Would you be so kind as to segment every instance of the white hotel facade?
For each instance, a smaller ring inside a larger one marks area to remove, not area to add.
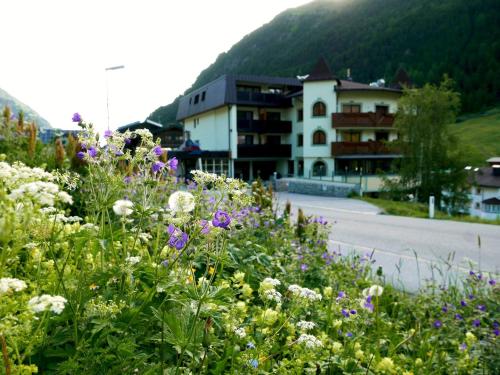
[[[325,178],[362,174],[368,176],[381,171],[388,171],[393,160],[400,157],[389,144],[398,138],[393,125],[398,100],[402,93],[402,85],[408,83],[407,75],[403,72],[397,75],[400,80],[390,87],[383,85],[370,85],[336,78],[322,58],[311,73],[303,79],[242,75],[225,75],[186,95],[180,100],[177,119],[183,123],[186,137],[197,143],[208,156],[198,161],[198,165],[207,170],[249,180],[259,177],[267,179],[275,172],[284,177]]]

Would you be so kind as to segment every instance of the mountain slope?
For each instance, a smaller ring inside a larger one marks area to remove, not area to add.
[[[357,0],[344,1],[318,0],[304,6],[283,12],[270,22],[246,36],[226,53],[222,53],[211,66],[202,71],[188,92],[226,73],[239,73],[292,76],[307,74],[321,54],[326,58],[334,72],[343,77],[347,68],[351,69],[354,81],[369,82],[383,77],[389,82],[399,67],[404,67],[416,84],[439,81],[445,72],[455,80],[461,93],[464,112],[476,111],[499,102],[500,96],[500,4],[497,0]],[[159,108],[150,115],[151,119],[163,123],[173,122],[177,101],[170,105]]]
[[[457,136],[460,143],[468,146],[467,159],[468,164],[474,167],[482,166],[487,164],[485,161],[491,157],[500,156],[500,107],[496,107],[486,112],[467,116],[451,126],[451,132]]]
[[[27,122],[33,121],[37,124],[39,128],[52,128],[48,121],[43,118],[35,111],[28,106],[12,96],[5,91],[0,88],[0,111],[2,111],[5,106],[8,106],[13,114],[17,116],[20,111],[23,111],[25,120]]]

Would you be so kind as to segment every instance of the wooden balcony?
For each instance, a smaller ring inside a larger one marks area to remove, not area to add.
[[[368,141],[366,142],[331,142],[331,152],[333,157],[339,156],[350,155],[380,155],[395,154],[399,154],[400,150],[390,143],[386,143],[374,141]]]
[[[380,114],[372,112],[368,112],[366,113],[332,113],[332,127],[335,128],[392,128],[394,123],[394,114]]]
[[[288,134],[292,132],[292,125],[291,121],[269,120],[257,120],[237,119],[237,128],[238,132],[266,133],[286,133]]]
[[[291,144],[249,144],[251,145],[243,144],[238,144],[237,146],[238,158],[264,158],[262,157],[270,158],[268,157],[277,158],[291,158]]]
[[[245,105],[265,107],[291,107],[292,105],[291,98],[288,98],[283,95],[279,94],[266,93],[243,91],[237,91],[237,105]]]

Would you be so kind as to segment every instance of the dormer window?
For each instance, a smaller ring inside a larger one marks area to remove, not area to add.
[[[206,91],[203,91],[201,97],[201,101],[204,101],[206,96]]]
[[[197,94],[194,99],[194,104],[197,104],[199,101],[199,96],[200,98],[199,94]]]
[[[326,116],[326,106],[324,102],[318,101],[313,106],[313,116],[316,117]]]

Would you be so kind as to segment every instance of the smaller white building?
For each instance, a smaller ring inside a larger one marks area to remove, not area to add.
[[[490,165],[489,167],[478,168],[474,173],[473,177],[470,197],[471,201],[470,210],[470,215],[491,220],[500,219],[500,157],[494,157],[487,160]]]

